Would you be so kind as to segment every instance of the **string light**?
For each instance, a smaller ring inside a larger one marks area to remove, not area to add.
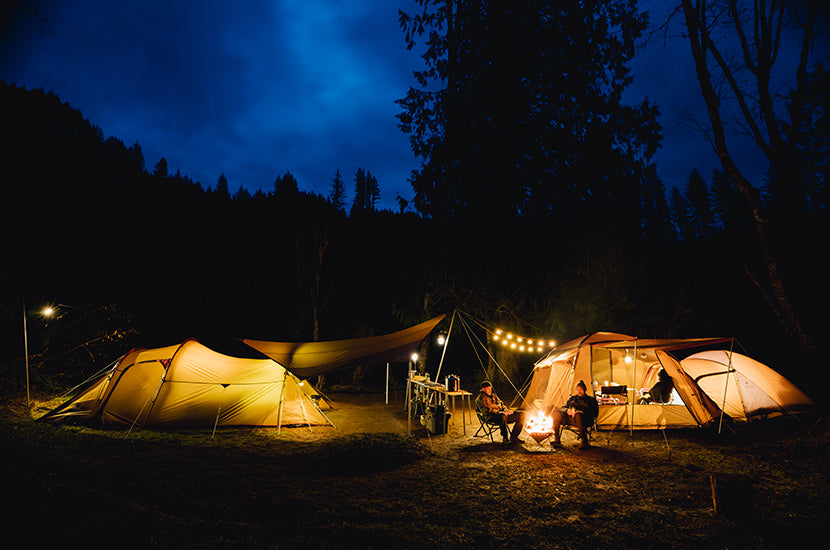
[[[493,334],[492,339],[494,343],[499,344],[512,350],[531,353],[542,353],[546,347],[553,348],[556,344],[554,340],[548,340],[536,338],[528,338],[503,331],[502,329],[496,329]]]

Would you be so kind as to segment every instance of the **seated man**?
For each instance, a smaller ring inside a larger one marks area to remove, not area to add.
[[[579,449],[585,449],[589,447],[587,432],[588,427],[593,425],[594,421],[598,414],[598,404],[595,398],[586,394],[586,385],[581,379],[576,386],[576,394],[569,398],[563,410],[552,411],[554,435],[554,445],[561,445],[561,425],[566,424],[578,429],[580,443]]]
[[[523,427],[523,413],[519,411],[512,411],[506,408],[493,390],[492,384],[488,381],[482,382],[480,391],[475,401],[477,410],[483,415],[486,422],[491,424],[498,425],[503,439],[503,444],[513,444],[521,442],[519,436]],[[512,423],[514,424],[509,436],[507,425]]]

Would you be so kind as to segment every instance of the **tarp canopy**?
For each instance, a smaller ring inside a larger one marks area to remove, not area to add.
[[[144,427],[185,427],[208,428],[220,426],[255,426],[324,425],[331,423],[310,398],[307,383],[302,383],[291,373],[271,359],[243,359],[220,354],[191,339],[181,344],[157,349],[138,349],[126,354],[111,368],[82,387],[72,399],[40,418],[45,421],[57,422],[68,421],[82,422],[99,421],[104,424],[120,424]]]
[[[386,335],[334,341],[310,342],[277,342],[243,339],[244,343],[284,366],[299,377],[310,377],[357,365],[371,365],[389,362],[407,362],[413,353],[417,352],[421,342],[446,315],[441,315],[430,320],[409,328]]]
[[[732,418],[739,421],[746,421],[802,411],[814,407],[814,402],[790,381],[769,367],[744,355],[721,350],[714,350],[697,353],[681,361],[682,369],[692,377],[703,391]]]

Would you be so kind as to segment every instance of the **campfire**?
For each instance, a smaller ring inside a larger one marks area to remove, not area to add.
[[[537,411],[535,415],[529,416],[526,422],[525,431],[539,444],[553,434],[553,420],[551,416],[546,415],[541,411]]]

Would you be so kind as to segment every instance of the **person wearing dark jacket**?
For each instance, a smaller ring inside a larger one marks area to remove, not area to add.
[[[482,382],[480,391],[475,400],[476,406],[476,410],[483,414],[487,423],[498,425],[503,439],[503,444],[515,444],[521,442],[519,436],[523,428],[523,413],[519,411],[512,411],[506,408],[505,406],[493,390],[492,384],[488,381]],[[508,432],[507,424],[514,424],[512,430]]]
[[[659,403],[668,403],[672,400],[673,381],[669,374],[663,369],[661,369],[658,374],[659,381],[648,391],[652,402]]]
[[[598,404],[595,398],[586,394],[586,385],[581,379],[576,386],[576,394],[569,398],[562,410],[552,411],[554,436],[554,445],[561,445],[561,428],[563,424],[572,426],[577,429],[580,442],[579,449],[585,449],[590,446],[587,435],[587,428],[592,426],[598,414]]]

